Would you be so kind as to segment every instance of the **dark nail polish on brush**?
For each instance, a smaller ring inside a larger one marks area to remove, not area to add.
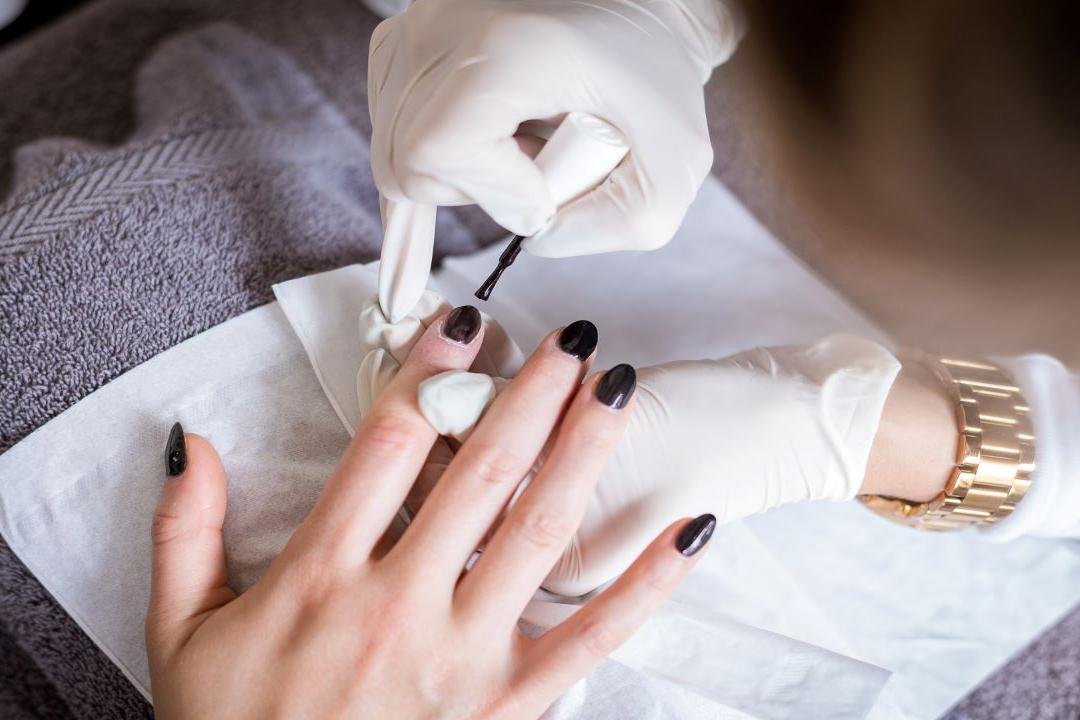
[[[184,472],[187,464],[186,444],[184,431],[180,423],[176,422],[172,427],[168,439],[165,454],[165,460],[167,475],[171,477],[176,476]]]
[[[598,342],[598,331],[594,324],[586,320],[578,320],[565,327],[560,334],[557,341],[560,349],[581,361],[586,360],[594,351]]]
[[[703,514],[688,523],[680,532],[676,539],[676,549],[683,555],[688,557],[692,556],[702,549],[710,540],[716,527],[716,517],[711,514]]]
[[[446,318],[442,328],[442,335],[452,341],[465,345],[470,344],[477,335],[481,327],[481,315],[475,307],[470,305],[456,307]]]
[[[596,387],[596,398],[605,405],[614,409],[621,409],[628,403],[632,396],[636,387],[636,370],[629,364],[620,364],[608,370],[598,383]]]
[[[474,296],[481,300],[488,300],[502,275],[514,262],[520,253],[525,237],[519,235],[514,237],[501,254],[496,267],[480,287],[475,291]]]

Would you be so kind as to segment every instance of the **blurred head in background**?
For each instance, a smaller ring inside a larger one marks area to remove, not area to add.
[[[856,234],[862,243],[903,243],[913,253],[947,244],[957,257],[976,257],[975,262],[1026,264],[1045,254],[1069,249],[1080,232],[1080,2],[1003,3],[944,0],[937,2],[799,2],[748,0],[745,4],[750,28],[744,49],[751,64],[756,104],[754,121],[765,125],[780,168],[819,228],[834,233]]]

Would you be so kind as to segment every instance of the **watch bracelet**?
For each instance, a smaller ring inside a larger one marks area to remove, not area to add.
[[[920,362],[933,372],[948,390],[955,404],[959,434],[956,463],[944,490],[929,502],[917,503],[881,495],[861,495],[860,500],[880,514],[916,529],[942,531],[992,523],[1010,515],[1030,487],[1030,476],[1035,468],[1035,444],[1030,418],[1030,410],[1019,388],[1003,370],[987,362],[938,357],[919,351],[904,351],[905,360]]]

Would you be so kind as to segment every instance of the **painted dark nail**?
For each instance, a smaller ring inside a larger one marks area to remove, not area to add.
[[[177,476],[185,471],[187,463],[186,444],[184,431],[180,423],[176,422],[172,427],[168,439],[165,454],[165,460],[167,473],[169,477]]]
[[[558,337],[558,345],[561,350],[583,361],[591,356],[596,347],[598,340],[598,332],[596,326],[588,320],[578,320],[565,327]]]
[[[688,523],[681,531],[676,539],[676,549],[683,555],[687,557],[693,556],[707,544],[713,535],[716,525],[716,517],[711,514],[703,514]]]
[[[474,306],[464,305],[456,308],[446,317],[442,329],[442,334],[449,340],[465,345],[470,344],[477,335],[481,327],[481,317],[479,312]]]
[[[636,388],[636,370],[629,364],[620,364],[608,370],[598,383],[596,389],[596,397],[603,404],[614,409],[621,409],[628,403]]]

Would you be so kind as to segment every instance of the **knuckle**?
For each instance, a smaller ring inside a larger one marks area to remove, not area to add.
[[[399,150],[401,161],[402,176],[406,179],[436,173],[448,154],[448,131],[437,123],[409,133],[402,139]]]
[[[471,461],[471,473],[481,484],[500,486],[515,484],[521,480],[528,468],[528,464],[523,462],[514,452],[503,447],[493,445],[489,445],[478,451]]]
[[[712,169],[714,157],[714,152],[712,147],[707,138],[706,141],[701,145],[700,149],[691,155],[690,165],[691,171],[691,179],[694,185],[699,185]]]
[[[485,48],[496,50],[502,48],[516,51],[520,36],[552,43],[557,43],[557,47],[570,47],[576,36],[574,25],[564,19],[551,14],[533,10],[521,9],[514,9],[496,14],[477,29],[479,43]]]
[[[420,419],[414,419],[397,412],[383,411],[373,413],[365,419],[362,430],[361,445],[364,452],[380,457],[390,457],[402,455],[418,449],[424,436],[424,425]]]
[[[680,210],[685,208],[677,208],[674,198],[666,198],[660,201],[655,200],[641,206],[632,212],[632,219],[626,224],[625,235],[625,243],[637,250],[653,250],[664,246],[675,233],[682,218]]]
[[[637,249],[649,251],[659,249],[668,243],[674,234],[676,228],[668,217],[658,211],[644,213],[635,226],[633,240]]]
[[[198,529],[182,515],[159,508],[154,511],[151,526],[151,538],[153,546],[159,546],[189,537]]]
[[[566,545],[572,535],[574,527],[565,514],[546,508],[525,509],[508,520],[511,532],[527,545],[533,548],[543,550],[560,549]]]
[[[329,560],[316,553],[305,553],[293,559],[288,565],[284,574],[285,579],[293,595],[298,598],[311,599],[325,598],[340,584],[341,574],[336,566]]]
[[[589,617],[583,621],[576,635],[578,644],[589,657],[596,658],[604,658],[619,647],[620,641],[619,633],[609,620],[599,617]]]

